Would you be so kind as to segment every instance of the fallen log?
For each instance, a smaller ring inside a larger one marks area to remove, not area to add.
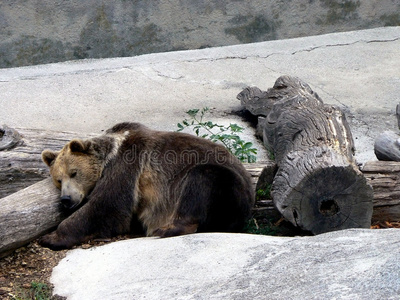
[[[0,257],[5,256],[9,252],[33,240],[54,228],[66,217],[59,205],[59,192],[54,186],[49,178],[48,167],[41,161],[41,152],[45,149],[59,150],[69,141],[74,138],[91,138],[96,134],[88,134],[84,135],[70,132],[60,132],[18,128],[14,129],[3,126],[0,130],[0,145],[1,149],[0,156]],[[253,179],[254,188],[256,188],[259,177],[275,166],[274,162],[263,162],[265,163],[248,165],[248,169]],[[263,199],[260,209],[266,216],[270,214],[274,216],[278,214],[271,200]]]
[[[264,93],[257,88],[247,88],[239,94],[238,98],[250,112],[255,112],[265,118],[262,124],[263,140],[265,147],[273,152],[278,169],[273,181],[271,194],[276,207],[286,219],[296,226],[316,234],[341,229],[358,227],[363,228],[369,228],[371,224],[372,208],[372,189],[356,165],[354,158],[354,144],[348,124],[343,113],[337,107],[330,105],[325,105],[319,97],[308,85],[297,78],[282,75],[276,82],[273,88]]]
[[[48,178],[20,191],[1,199],[0,200],[0,257],[6,256],[9,252],[26,244],[54,228],[66,217],[60,208],[59,197],[60,192],[54,186],[51,179]]]
[[[21,136],[20,143],[7,151],[0,151],[0,162],[2,166],[0,174],[4,175],[12,169],[19,175],[14,177],[10,184],[4,181],[0,184],[3,194],[12,194],[0,199],[0,249],[0,257],[4,256],[7,252],[17,248],[33,240],[37,237],[57,226],[65,217],[59,209],[59,191],[55,189],[48,175],[47,167],[41,162],[40,153],[45,148],[60,150],[66,142],[78,136],[83,138],[94,136],[93,134],[85,136],[74,133],[44,131],[25,129],[17,129]],[[400,221],[400,187],[400,163],[390,162],[368,162],[362,170],[374,189],[374,213],[372,218],[373,222],[380,221],[387,221],[391,222]],[[253,180],[253,185],[256,190],[269,188],[273,181],[277,168],[276,164],[272,160],[253,164],[245,164],[245,168],[250,172]],[[271,199],[260,198],[256,203],[254,210],[254,214],[262,215],[268,218],[275,219],[279,218],[280,214]],[[32,175],[32,181],[37,183],[14,193],[17,188],[25,186],[24,177],[30,171]],[[11,164],[10,169],[3,169],[5,156]]]
[[[369,183],[373,188],[374,192],[373,207],[372,223],[383,222],[385,221],[390,222],[400,222],[400,162],[388,161],[372,161],[367,163],[363,166],[362,171]]]
[[[6,256],[11,251],[30,242],[58,225],[66,216],[59,207],[59,192],[54,186],[50,177],[16,193],[0,199],[0,233],[0,257]],[[400,162],[367,162],[363,168],[363,172],[374,189],[374,209],[372,219],[373,223],[386,221],[391,222],[400,222]],[[253,185],[256,190],[269,188],[276,170],[276,164],[270,161],[251,164],[244,164],[245,168],[251,173]],[[253,211],[254,215],[276,220],[281,216],[271,199],[260,198],[256,203]]]
[[[50,177],[15,193],[0,199],[0,258],[6,256],[9,252],[22,246],[50,231],[56,227],[61,221],[67,217],[59,202],[60,191],[56,189]],[[275,163],[270,161],[244,165],[251,175],[254,189],[265,188],[272,180],[275,169]],[[275,208],[270,199],[261,199],[257,204],[254,210],[255,213],[261,213],[265,216],[275,219],[279,217],[279,213]],[[64,145],[62,144],[55,148],[59,149]]]
[[[391,223],[396,223],[400,222],[400,162],[388,161],[370,161],[365,163],[361,170],[367,181],[373,187],[373,212],[371,220],[372,224],[388,222]],[[270,188],[273,181],[273,177],[276,172],[277,165],[270,161],[253,164],[244,164],[245,168],[249,171],[252,176],[255,190]],[[267,218],[275,220],[281,216],[279,212],[275,207],[271,199],[258,198],[253,211],[255,215],[263,214]]]

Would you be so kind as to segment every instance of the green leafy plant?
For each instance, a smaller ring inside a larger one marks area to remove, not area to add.
[[[256,192],[256,198],[257,200],[264,199],[271,199],[271,190],[272,184],[268,184],[265,188],[258,189]]]
[[[243,133],[243,128],[236,124],[231,124],[227,126],[217,124],[210,121],[206,121],[204,117],[209,110],[207,107],[202,109],[192,109],[186,112],[190,118],[182,120],[182,123],[177,123],[178,131],[181,131],[187,128],[191,128],[195,133],[198,136],[209,139],[214,142],[220,142],[233,154],[243,162],[255,162],[256,160],[257,149],[253,147],[253,143],[242,140],[238,134]]]
[[[31,285],[31,294],[34,300],[41,300],[50,299],[51,295],[50,289],[48,285],[44,283],[36,282],[32,282]]]
[[[25,290],[18,293],[18,295],[12,295],[11,299],[14,300],[25,300],[29,299],[38,300],[47,300],[51,299],[51,290],[47,284],[39,282],[32,282],[29,290]]]
[[[252,234],[269,235],[275,236],[279,235],[279,228],[271,223],[269,221],[267,224],[263,223],[259,224],[259,223],[256,218],[251,218],[247,223],[244,228],[244,232]]]

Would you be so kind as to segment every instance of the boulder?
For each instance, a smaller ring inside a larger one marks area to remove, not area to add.
[[[121,241],[85,250],[81,249],[71,250],[53,271],[51,281],[54,285],[54,293],[69,300],[78,299],[282,299],[397,299],[400,292],[400,231],[396,229],[375,230],[365,229],[350,229],[308,237],[278,237],[244,234],[230,234],[216,233],[196,234],[164,239],[152,238],[143,238]]]

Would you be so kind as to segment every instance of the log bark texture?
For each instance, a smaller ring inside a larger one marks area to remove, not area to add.
[[[400,222],[400,162],[388,161],[372,161],[366,163],[363,167],[362,171],[366,178],[373,188],[374,191],[372,223],[387,221],[390,222]]]
[[[320,98],[308,85],[297,78],[286,76],[282,76],[276,81],[275,86],[264,93],[257,88],[247,88],[237,96],[249,111],[265,117],[262,126],[264,145],[274,153],[278,169],[273,181],[271,194],[275,205],[285,218],[295,225],[316,234],[340,229],[360,227],[369,228],[371,224],[372,208],[372,189],[356,165],[354,158],[354,144],[348,124],[343,113],[337,107],[330,105],[325,105]]]
[[[376,156],[378,160],[387,161],[395,161],[400,162],[400,136],[392,131],[383,131],[375,140],[374,147],[374,151]]]
[[[79,135],[75,133],[67,132],[59,132],[20,128],[14,129],[9,128],[4,125],[0,129],[0,199],[42,180],[48,177],[49,173],[47,166],[41,161],[41,152],[45,149],[60,150],[69,140],[79,137],[84,138],[93,137],[93,134],[84,135]]]
[[[0,200],[0,258],[6,255],[11,251],[24,245],[54,228],[66,217],[62,212],[59,202],[59,196],[60,192],[54,186],[51,179],[48,178],[18,192],[1,199]]]

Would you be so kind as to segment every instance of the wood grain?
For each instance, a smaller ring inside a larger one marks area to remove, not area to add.
[[[357,227],[369,228],[371,223],[372,207],[372,189],[356,165],[354,158],[354,144],[349,126],[344,115],[340,109],[331,105],[325,105],[317,94],[305,83],[298,78],[287,76],[281,76],[275,83],[274,87],[264,92],[257,88],[247,88],[239,94],[238,98],[249,111],[265,116],[262,126],[264,144],[268,150],[273,151],[278,170],[274,178],[271,192],[274,204],[284,217],[296,226],[316,234],[334,230]]]

